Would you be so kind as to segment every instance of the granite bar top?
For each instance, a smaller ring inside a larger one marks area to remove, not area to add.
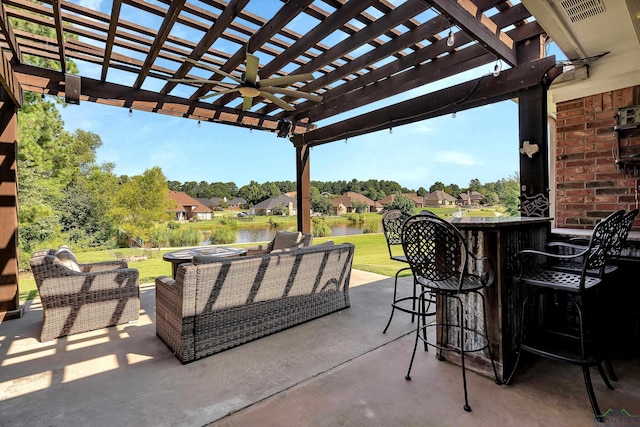
[[[547,217],[464,217],[462,218],[453,218],[450,222],[458,228],[461,229],[495,229],[513,227],[517,227],[545,223],[549,224],[553,218]]]

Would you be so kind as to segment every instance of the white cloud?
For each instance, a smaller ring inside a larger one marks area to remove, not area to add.
[[[475,159],[470,155],[468,153],[452,151],[445,151],[437,154],[434,158],[434,162],[445,163],[451,163],[459,165],[468,166],[473,166],[478,165],[481,163]]]

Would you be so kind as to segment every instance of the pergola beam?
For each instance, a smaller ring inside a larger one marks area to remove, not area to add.
[[[413,67],[393,75],[381,81],[373,82],[343,94],[339,97],[323,103],[305,112],[305,116],[313,122],[321,120],[331,115],[339,114],[401,93],[447,77],[455,75],[471,67],[477,67],[491,62],[494,57],[479,45],[473,45],[424,64]],[[444,39],[430,46],[437,50],[447,43]]]
[[[23,94],[18,77],[15,72],[14,67],[8,59],[6,55],[0,52],[0,84],[14,105],[18,107],[22,107]]]
[[[80,98],[82,100],[122,107],[129,107],[133,109],[201,120],[221,123],[243,127],[276,131],[278,121],[271,117],[249,112],[242,112],[231,108],[215,106],[209,103],[193,101],[170,95],[164,95],[154,92],[83,77],[81,83],[82,92]],[[50,94],[57,96],[64,95],[64,73],[57,71],[44,69],[18,63],[16,67],[16,73],[21,85],[28,90],[41,91],[43,87]],[[304,132],[316,126],[301,122],[296,122],[295,132]]]
[[[440,13],[446,16],[456,25],[466,32],[488,50],[512,66],[514,66],[518,63],[516,53],[515,44],[509,36],[498,28],[496,24],[481,11],[474,3],[469,0],[459,0],[455,1],[447,0],[419,0],[425,4],[431,5],[437,9]]]
[[[305,145],[315,146],[373,132],[428,119],[451,113],[455,111],[461,111],[490,103],[517,97],[518,91],[540,85],[544,77],[555,65],[555,57],[551,56],[527,63],[502,72],[498,77],[486,76],[383,108],[299,135],[292,136],[291,140],[295,146]]]
[[[21,52],[12,27],[9,21],[4,4],[0,1],[0,28],[9,47],[17,63],[18,62],[22,62],[22,57]]]

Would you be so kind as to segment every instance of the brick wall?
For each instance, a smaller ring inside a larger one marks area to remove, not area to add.
[[[628,210],[636,207],[636,198],[635,185],[640,176],[619,171],[615,163],[613,150],[617,150],[617,143],[614,129],[618,108],[640,104],[640,86],[637,86],[558,103],[557,108],[556,135],[556,225],[561,228],[592,228],[597,221],[615,210],[622,209]],[[626,158],[629,154],[640,153],[640,131],[633,136],[620,139],[620,158]],[[640,229],[640,220],[636,220],[634,229]]]

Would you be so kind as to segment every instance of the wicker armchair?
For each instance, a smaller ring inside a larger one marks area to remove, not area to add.
[[[56,250],[40,250],[33,254],[30,262],[43,307],[43,322],[40,340],[44,342],[59,337],[135,321],[139,318],[140,303],[139,294],[139,272],[135,269],[127,268],[127,263],[121,260],[89,264],[78,264],[79,272],[66,266],[56,254]]]
[[[247,256],[265,254],[270,252],[275,249],[283,249],[279,244],[278,246],[279,241],[284,241],[289,240],[294,233],[290,232],[278,231],[273,240],[266,245],[261,245],[247,249]],[[311,246],[312,244],[313,235],[308,233],[302,233],[297,241],[297,242],[290,246],[285,243],[288,249],[292,249]]]

